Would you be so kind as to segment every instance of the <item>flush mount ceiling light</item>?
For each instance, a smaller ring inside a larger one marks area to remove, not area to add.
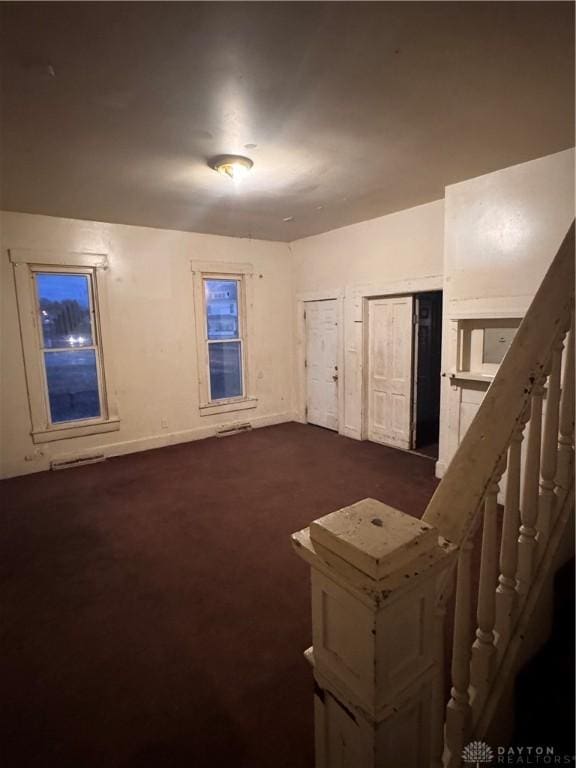
[[[221,155],[209,161],[210,167],[222,174],[225,174],[235,181],[244,178],[253,166],[253,161],[245,156],[233,155]]]

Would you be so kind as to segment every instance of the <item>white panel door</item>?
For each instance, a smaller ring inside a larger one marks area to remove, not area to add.
[[[307,398],[307,422],[334,430],[338,430],[338,382],[337,349],[338,335],[337,300],[306,302],[306,366]]]
[[[368,438],[376,442],[407,449],[412,448],[412,370],[413,348],[413,296],[369,300],[368,357]]]

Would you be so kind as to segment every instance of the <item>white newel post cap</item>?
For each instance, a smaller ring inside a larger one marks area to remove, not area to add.
[[[319,555],[330,553],[343,560],[371,578],[378,581],[386,578],[407,564],[432,551],[438,544],[438,533],[434,527],[374,499],[365,499],[320,518],[310,524],[310,539]]]
[[[295,550],[312,568],[312,622],[313,650],[306,656],[313,664],[316,678],[323,688],[329,688],[343,701],[360,706],[370,717],[383,718],[385,710],[397,700],[401,692],[422,684],[435,662],[432,640],[436,601],[439,596],[440,577],[454,560],[455,547],[440,537],[436,528],[374,499],[363,500],[315,520],[310,527],[291,535]]]

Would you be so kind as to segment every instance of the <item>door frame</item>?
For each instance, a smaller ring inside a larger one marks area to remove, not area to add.
[[[365,307],[366,299],[402,294],[444,290],[443,274],[432,275],[402,279],[351,283],[340,288],[297,292],[295,298],[295,343],[292,350],[294,365],[294,376],[292,410],[292,417],[297,422],[306,423],[305,409],[306,405],[305,361],[305,337],[304,306],[306,301],[338,299],[338,319],[340,332],[338,342],[339,389],[338,394],[338,433],[356,440],[366,440],[365,418],[366,404],[364,381],[367,374],[365,343]],[[448,315],[448,309],[446,304],[443,319],[443,329]]]
[[[318,301],[336,300],[338,329],[337,340],[338,390],[338,433],[342,434],[344,418],[344,290],[333,290],[301,293],[296,295],[296,318],[295,387],[295,420],[301,423],[307,423],[306,410],[307,403],[306,360],[306,328],[305,315],[306,303]]]
[[[361,416],[360,421],[361,429],[359,439],[368,441],[368,404],[369,370],[368,359],[369,351],[368,314],[369,306],[368,302],[372,299],[411,295],[433,291],[444,291],[443,279],[442,275],[410,279],[383,284],[359,287],[356,291],[356,295],[361,301],[361,326],[362,330],[361,353],[362,366],[361,377]],[[412,384],[414,387],[414,354],[412,354]],[[442,337],[442,347],[445,341]],[[444,314],[443,316],[443,329],[444,327]]]

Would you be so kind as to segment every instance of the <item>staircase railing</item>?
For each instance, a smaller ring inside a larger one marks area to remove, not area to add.
[[[371,499],[323,517],[293,536],[294,549],[312,566],[313,647],[305,653],[315,671],[316,768],[459,768],[464,760],[480,763],[487,759],[482,742],[496,736],[503,744],[511,733],[497,725],[511,723],[511,694],[515,673],[545,637],[547,594],[554,571],[563,555],[574,510],[574,228],[572,224],[472,422],[420,522]],[[504,473],[506,477],[503,509],[497,504]],[[444,694],[448,667],[450,675],[450,696]],[[450,628],[451,641],[444,642]]]
[[[495,727],[492,721],[519,662],[526,655],[519,643],[529,628],[526,623],[538,618],[536,599],[557,565],[555,554],[573,510],[574,365],[574,228],[572,224],[530,307],[497,374],[422,518],[458,547],[453,629],[450,697],[446,710],[443,763],[451,768],[461,765],[463,749],[471,739],[485,737]],[[500,515],[497,503],[503,472],[507,471],[504,507]],[[473,571],[473,550],[478,550],[477,580]]]

